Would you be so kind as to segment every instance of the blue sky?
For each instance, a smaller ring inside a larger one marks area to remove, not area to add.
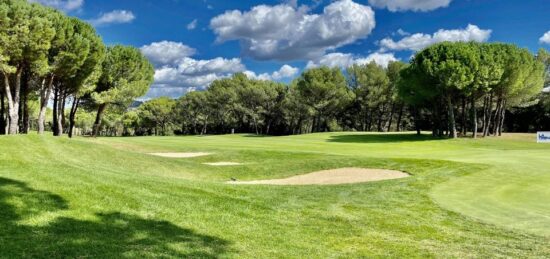
[[[239,72],[245,72],[251,77],[288,82],[306,68],[324,65],[344,67],[354,63],[376,62],[383,65],[392,60],[401,60],[406,62],[415,51],[439,41],[496,41],[513,43],[529,49],[534,52],[540,48],[550,49],[550,0],[311,0],[244,0],[240,1],[216,0],[32,0],[60,9],[69,14],[89,21],[94,25],[107,44],[123,44],[137,46],[152,60],[156,68],[155,83],[146,98],[166,95],[177,97],[189,91],[204,89],[213,80]]]

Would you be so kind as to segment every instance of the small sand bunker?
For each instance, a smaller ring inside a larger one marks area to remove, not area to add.
[[[188,152],[186,153],[148,153],[151,155],[170,158],[189,158],[205,156],[209,155],[212,153],[198,152]]]
[[[391,170],[377,169],[349,168],[341,168],[339,169],[327,170],[289,177],[290,178],[268,180],[246,181],[233,181],[227,183],[234,184],[254,184],[277,185],[327,185],[344,184],[366,182],[403,178],[409,176],[409,174],[403,172]]]
[[[211,163],[204,163],[202,164],[213,166],[233,166],[242,165],[242,163],[234,162],[215,162]]]

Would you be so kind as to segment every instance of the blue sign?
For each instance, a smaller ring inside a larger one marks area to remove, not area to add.
[[[538,132],[537,135],[537,143],[550,143],[550,132]]]

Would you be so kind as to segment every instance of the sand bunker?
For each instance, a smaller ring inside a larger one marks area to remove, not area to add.
[[[403,178],[409,176],[409,174],[403,172],[391,170],[375,169],[351,168],[342,168],[338,169],[320,171],[291,177],[282,179],[247,181],[233,181],[227,183],[234,184],[254,184],[277,185],[327,185],[344,184],[366,182]]]
[[[213,166],[233,166],[242,165],[242,163],[232,162],[215,162],[211,163],[204,163],[202,164]]]
[[[210,155],[212,153],[198,152],[188,152],[186,153],[148,153],[151,155],[159,156],[163,157],[172,158],[190,158],[204,156]]]

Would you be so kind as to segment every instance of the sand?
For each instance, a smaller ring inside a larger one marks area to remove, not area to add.
[[[232,181],[227,183],[234,184],[240,184],[249,185],[253,184],[274,185],[326,185],[345,184],[367,182],[377,181],[402,178],[410,176],[408,174],[403,172],[391,170],[377,169],[351,168],[341,168],[339,169],[327,170],[289,177],[290,178],[267,180],[245,181]]]
[[[159,156],[163,157],[172,158],[190,158],[204,156],[210,155],[212,153],[198,152],[188,152],[186,153],[148,153],[151,155]]]
[[[233,166],[242,165],[242,163],[234,162],[215,162],[211,163],[204,163],[202,164],[213,166]]]

